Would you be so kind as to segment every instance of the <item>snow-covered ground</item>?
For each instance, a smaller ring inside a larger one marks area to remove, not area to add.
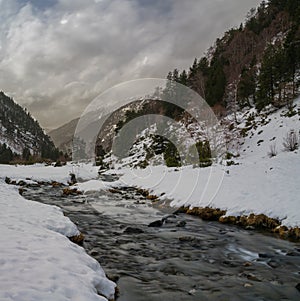
[[[126,168],[110,170],[106,173],[117,173],[121,175],[118,181],[107,183],[96,180],[98,168],[89,164],[69,165],[62,167],[47,167],[42,165],[24,166],[0,166],[0,252],[0,300],[106,300],[97,294],[97,290],[108,298],[113,298],[115,285],[106,278],[99,264],[85,253],[82,248],[71,243],[66,236],[78,235],[78,229],[64,216],[59,208],[45,205],[26,200],[19,195],[16,187],[5,185],[4,177],[15,179],[29,179],[33,181],[55,181],[67,183],[70,173],[74,173],[76,177],[85,182],[75,185],[83,191],[100,190],[125,185],[135,186],[147,189],[162,200],[171,199],[171,205],[175,207],[183,206],[200,207],[209,206],[227,210],[227,215],[246,215],[252,213],[263,213],[271,217],[280,219],[283,225],[290,227],[300,226],[300,188],[299,184],[300,172],[300,150],[289,152],[284,150],[282,142],[288,131],[292,129],[299,133],[300,128],[299,113],[290,118],[282,116],[285,110],[280,110],[268,116],[256,115],[252,121],[252,126],[239,149],[240,157],[231,159],[240,165],[229,166],[216,164],[208,168],[194,168],[190,166],[175,169],[162,166],[150,166],[145,169],[132,169]],[[270,145],[276,144],[276,156],[269,157]],[[246,127],[245,116],[239,126],[240,129]],[[299,109],[300,98],[296,103]]]
[[[248,134],[240,148],[240,157],[231,159],[240,165],[229,166],[215,165],[209,168],[202,169],[187,167],[176,169],[167,169],[163,166],[149,167],[144,170],[136,170],[124,169],[120,172],[124,175],[119,179],[128,185],[133,185],[147,189],[157,196],[164,194],[160,199],[172,199],[171,205],[177,207],[181,206],[202,207],[209,206],[226,210],[228,215],[247,215],[251,213],[259,214],[263,213],[271,217],[280,219],[283,225],[290,227],[300,226],[300,188],[299,184],[300,174],[300,149],[290,153],[284,149],[283,144],[284,138],[291,129],[299,134],[300,126],[300,117],[297,113],[294,117],[283,117],[287,109],[282,109],[273,114],[269,115],[265,118],[258,115],[253,123],[254,127]],[[275,145],[277,156],[269,157],[270,145]],[[300,98],[295,102],[299,108]],[[240,124],[241,130],[246,124]],[[261,122],[262,118],[266,121]]]
[[[79,234],[78,229],[62,212],[58,207],[50,206],[27,200],[20,196],[16,187],[5,184],[2,177],[8,176],[19,178],[25,178],[30,177],[36,180],[47,180],[52,179],[58,181],[66,180],[68,176],[67,168],[47,168],[39,166],[21,167],[1,166],[0,193],[0,301],[17,301],[76,300],[80,301],[85,300],[102,300],[113,299],[115,290],[115,284],[106,278],[105,274],[98,262],[86,254],[84,249],[74,244],[67,238]],[[90,169],[86,165],[84,174],[88,177]]]
[[[0,165],[0,179],[3,178],[8,177],[12,179],[18,180],[18,179],[22,180],[29,179],[39,181],[44,181],[48,182],[55,181],[66,184],[70,178],[70,173],[74,173],[79,181],[88,180],[96,178],[98,174],[98,168],[89,164],[85,164],[82,163],[78,164],[67,164],[66,166],[58,167],[50,166],[46,166],[43,164],[28,165],[28,166],[19,165],[14,166],[10,165]]]
[[[208,168],[194,168],[190,166],[174,169],[161,166],[150,166],[145,169],[133,169],[125,168],[109,171],[109,173],[118,173],[122,175],[119,181],[111,184],[115,186],[129,185],[147,189],[153,194],[159,196],[161,200],[166,199],[172,199],[171,205],[175,207],[183,206],[200,207],[209,206],[227,210],[227,215],[247,215],[251,213],[259,214],[264,213],[270,217],[280,219],[283,225],[290,227],[300,226],[300,188],[299,184],[300,172],[300,150],[289,152],[283,149],[283,141],[287,133],[292,129],[299,134],[300,126],[300,117],[298,113],[292,117],[283,117],[287,109],[282,109],[270,115],[258,114],[251,122],[252,126],[244,140],[240,140],[239,152],[241,157],[230,159],[239,165],[226,166],[226,160],[223,165],[214,165]],[[94,181],[78,185],[84,191],[102,189],[102,185]],[[241,120],[239,131],[247,126],[246,121],[250,113],[256,113],[254,109],[244,115],[238,116]],[[270,145],[275,145],[277,156],[269,157]],[[294,102],[297,106],[296,111],[300,106],[300,99]]]

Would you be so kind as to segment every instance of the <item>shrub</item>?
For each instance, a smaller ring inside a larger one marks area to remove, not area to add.
[[[299,138],[295,130],[291,129],[286,135],[287,136],[283,138],[283,145],[285,150],[288,151],[295,151],[299,146]]]
[[[270,152],[269,150],[268,155],[271,159],[271,157],[275,157],[277,155],[276,144],[277,143],[274,143],[270,145]]]
[[[166,158],[165,162],[168,168],[169,167],[180,167],[181,165],[180,161],[177,158],[173,157],[170,157]]]

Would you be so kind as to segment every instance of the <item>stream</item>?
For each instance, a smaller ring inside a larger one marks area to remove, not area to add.
[[[269,234],[246,230],[234,226],[204,221],[198,218],[182,214],[166,214],[151,206],[151,202],[144,197],[133,188],[124,188],[117,193],[103,191],[74,196],[62,196],[62,188],[45,185],[40,187],[27,187],[23,194],[25,198],[43,203],[61,207],[66,215],[74,222],[85,236],[84,247],[89,255],[98,260],[108,276],[117,283],[119,290],[118,301],[158,301],[247,300],[300,300],[300,268],[300,244],[279,239]],[[149,223],[165,219],[161,227],[148,227]]]

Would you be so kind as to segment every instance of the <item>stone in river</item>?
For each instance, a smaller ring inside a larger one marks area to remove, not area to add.
[[[147,226],[150,227],[161,227],[163,225],[163,221],[162,220],[159,220],[152,222]]]
[[[127,227],[123,232],[125,234],[140,234],[145,232],[142,230],[143,229],[131,227]]]

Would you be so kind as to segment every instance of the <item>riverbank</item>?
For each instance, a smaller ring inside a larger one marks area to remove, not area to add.
[[[17,183],[21,180],[37,190],[35,196],[36,200],[41,199],[44,186],[49,190],[43,192],[43,199],[45,203],[49,202],[50,195],[54,192],[52,204],[59,206],[67,206],[73,212],[74,222],[78,217],[78,225],[85,228],[86,234],[85,246],[90,254],[103,264],[110,276],[125,273],[118,282],[121,287],[120,292],[122,301],[122,294],[134,300],[138,300],[138,293],[141,287],[148,291],[149,282],[157,290],[160,286],[156,286],[156,279],[150,282],[153,276],[161,273],[161,279],[166,279],[165,297],[169,296],[169,288],[172,284],[172,278],[169,273],[173,273],[173,266],[167,258],[174,255],[176,265],[174,277],[181,275],[180,282],[190,279],[189,274],[190,269],[193,268],[194,261],[178,262],[178,254],[171,255],[171,250],[177,250],[181,249],[184,253],[183,258],[191,256],[196,263],[201,259],[200,264],[194,272],[195,284],[195,290],[190,284],[190,280],[184,286],[184,298],[192,299],[196,296],[204,298],[208,283],[199,287],[200,280],[205,282],[207,278],[212,279],[220,265],[224,268],[216,285],[225,287],[228,280],[224,278],[228,268],[234,266],[232,273],[232,280],[237,279],[237,283],[232,282],[232,294],[236,293],[236,285],[238,285],[241,296],[249,296],[249,287],[255,286],[254,294],[257,289],[264,293],[267,288],[269,296],[281,296],[282,285],[277,284],[283,276],[283,270],[279,269],[278,280],[274,281],[273,277],[274,271],[270,274],[268,269],[262,269],[260,260],[267,254],[264,264],[268,264],[272,268],[284,267],[283,262],[293,259],[298,266],[298,245],[291,245],[286,241],[280,242],[274,238],[262,235],[255,231],[238,230],[226,225],[217,225],[198,221],[186,215],[177,216],[173,222],[172,217],[158,228],[147,227],[148,223],[165,218],[163,213],[151,215],[149,220],[149,209],[140,211],[143,207],[152,203],[158,206],[167,208],[169,213],[175,213],[177,206],[168,207],[170,203],[177,202],[180,195],[185,195],[190,188],[188,184],[194,173],[200,171],[189,167],[178,169],[166,169],[162,172],[162,167],[153,167],[150,174],[149,170],[112,170],[107,172],[110,182],[95,180],[97,176],[97,167],[84,164],[78,167],[70,165],[58,168],[42,166],[19,167],[4,166],[1,174],[3,183],[6,176]],[[59,295],[58,300],[63,300],[64,294],[68,295],[68,290],[75,282],[74,295],[79,289],[82,298],[78,300],[105,300],[104,297],[98,297],[96,287],[99,280],[108,281],[99,265],[86,255],[85,251],[68,240],[65,232],[58,235],[55,227],[62,223],[59,218],[65,218],[60,210],[56,207],[46,206],[60,213],[53,216],[53,225],[46,224],[41,230],[43,236],[36,239],[37,231],[48,219],[49,211],[36,211],[32,209],[38,203],[25,200],[18,194],[18,186],[6,186],[1,185],[9,189],[2,201],[2,215],[6,214],[6,218],[1,219],[2,226],[8,228],[9,220],[14,225],[15,219],[22,220],[27,226],[18,228],[15,241],[20,243],[12,243],[4,230],[1,246],[5,246],[8,240],[11,246],[7,252],[3,252],[3,257],[9,269],[2,268],[1,275],[16,282],[22,281],[20,291],[32,288],[38,290],[38,283],[42,286],[36,295],[41,296],[46,294],[46,289],[51,289]],[[203,218],[209,220],[212,212],[212,220],[217,220],[238,225],[237,221],[242,222],[241,217],[236,216],[232,217],[223,209],[216,210],[204,207],[200,209],[195,206],[188,205],[181,210]],[[84,194],[63,195],[63,187],[59,183],[67,185],[69,178],[69,173],[75,170],[77,175],[83,182],[69,188],[75,188]],[[36,263],[38,265],[40,282],[35,279],[29,281],[28,273],[23,278],[16,275],[27,269],[32,265],[34,271]],[[92,228],[90,229],[85,221],[87,211],[82,209],[82,217],[76,206],[92,203],[93,210],[90,215]],[[140,273],[140,269],[133,271],[135,276],[131,278],[131,269],[139,265],[142,258],[143,269],[146,269],[145,282],[135,277]],[[260,215],[255,216],[251,215],[250,221],[256,221],[258,226],[262,226],[266,223],[272,225],[271,220],[264,216]],[[9,253],[13,254],[13,259],[20,264],[20,269],[15,269],[15,275],[8,272],[12,269],[12,263],[7,264]],[[259,251],[262,255],[257,254],[249,259],[245,259],[247,254],[257,248],[257,238],[260,239]],[[210,258],[211,252],[215,247],[215,243],[222,238],[223,245],[215,250],[217,261]],[[287,284],[293,296],[299,294],[295,288],[297,284],[293,277],[292,284]],[[21,255],[23,261],[18,260],[16,251],[23,243],[25,247]],[[17,208],[15,217],[6,207],[7,203],[13,205]],[[224,172],[224,177],[234,175],[234,167],[230,167],[229,175],[224,168],[218,170]],[[234,252],[231,245],[235,243],[235,235],[239,236],[240,244]],[[211,171],[207,168],[200,170],[203,178],[209,173],[215,174],[216,170]],[[212,286],[208,293],[218,296],[223,294]],[[163,244],[162,250],[169,248],[170,253],[160,252],[156,246],[158,242]],[[175,187],[179,176],[186,181],[186,185]],[[61,276],[67,265],[67,282],[62,281]],[[129,186],[141,187],[129,193],[125,188]],[[172,201],[168,198],[178,190],[180,194]],[[12,286],[5,286],[2,290],[6,292],[15,290]],[[28,198],[31,188],[25,185],[23,187]],[[120,218],[124,215],[125,222],[121,223],[111,218]],[[257,286],[257,280],[266,282],[263,287]],[[204,240],[203,233],[209,233],[218,229],[216,233],[211,233]],[[25,203],[30,209],[31,214],[22,208]],[[133,237],[138,240],[140,245],[132,244]],[[270,256],[269,244],[275,244]],[[196,197],[198,192],[196,187],[191,195]],[[256,275],[258,267],[261,269],[261,277]],[[173,297],[182,293],[174,290]],[[225,252],[222,257],[218,258],[220,251]],[[290,257],[285,254],[296,254],[296,257]],[[92,291],[92,298],[81,294],[90,294]],[[193,233],[189,233],[191,225],[193,225]],[[130,255],[130,261],[125,264],[125,258],[129,258]],[[279,250],[284,250],[283,255],[278,254]],[[48,238],[52,241],[51,245],[47,244]],[[31,245],[30,241],[37,241],[35,245]],[[67,236],[72,236],[76,232],[71,232]],[[153,266],[153,256],[157,257]],[[241,274],[240,267],[246,269]],[[248,251],[249,243],[253,244]],[[247,247],[247,251],[239,251]],[[165,262],[166,258],[171,268]],[[99,273],[103,278],[98,279]],[[165,178],[158,177],[158,173]],[[154,240],[152,246],[150,238]],[[291,273],[292,278],[296,270]],[[50,237],[47,231],[52,232]],[[187,244],[190,249],[186,251]],[[76,262],[75,269],[74,274],[74,262]],[[204,232],[198,233],[203,228]],[[232,256],[237,256],[233,261]],[[48,300],[43,297],[38,299]],[[62,241],[58,240],[57,234]],[[141,201],[140,195],[144,197]],[[116,250],[111,248],[117,246]],[[40,257],[36,259],[37,253]],[[34,296],[34,289],[31,293]],[[251,237],[255,237],[253,242]],[[35,253],[36,248],[39,252]],[[45,186],[46,182],[50,184]]]
[[[0,252],[1,256],[0,263],[0,300],[26,300],[37,301],[58,300],[62,301],[73,300],[82,300],[105,301],[114,299],[116,285],[111,281],[107,279],[103,270],[98,262],[86,254],[84,249],[71,242],[69,238],[78,238],[80,234],[77,228],[63,213],[58,207],[50,206],[27,200],[19,195],[18,187],[8,185],[0,178]]]
[[[118,285],[119,290],[118,301],[161,301],[184,300],[188,301],[203,300],[254,300],[259,296],[267,300],[277,300],[282,299],[295,300],[299,297],[298,282],[300,251],[299,244],[279,239],[254,231],[248,231],[236,226],[226,225],[211,221],[203,221],[199,218],[184,213],[166,214],[152,206],[146,191],[129,188],[100,190],[82,194],[62,195],[63,187],[48,185],[28,186],[24,192],[24,198],[61,207],[65,215],[73,221],[85,235],[84,247],[87,252],[101,263],[106,272]]]

